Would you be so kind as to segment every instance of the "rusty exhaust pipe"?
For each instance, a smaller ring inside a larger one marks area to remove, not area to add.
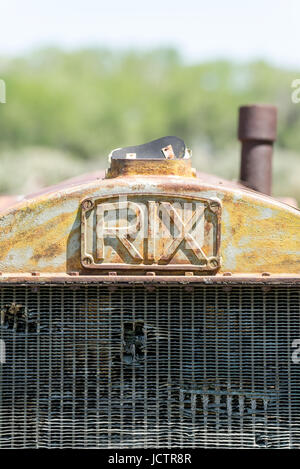
[[[272,162],[273,144],[276,139],[277,117],[277,108],[270,105],[250,105],[248,106],[241,106],[239,110],[239,114],[238,137],[242,144],[241,155],[240,182],[250,188],[271,196],[272,180]]]

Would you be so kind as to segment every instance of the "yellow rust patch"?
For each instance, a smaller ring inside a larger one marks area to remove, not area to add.
[[[64,220],[63,215],[52,220],[50,220],[43,225],[36,227],[34,225],[26,226],[22,226],[19,233],[17,233],[5,243],[0,243],[0,255],[1,259],[7,258],[11,250],[21,250],[29,246],[33,248],[33,255],[26,261],[30,263],[29,270],[37,270],[37,263],[41,260],[50,260],[66,252],[66,239],[62,235],[68,227],[68,220]]]
[[[190,159],[177,159],[172,160],[168,159],[164,160],[141,160],[119,159],[121,160],[113,159],[111,161],[111,166],[107,173],[107,178],[113,178],[121,176],[132,176],[139,175],[137,176],[145,175],[152,176],[156,174],[161,176],[164,175],[172,175],[184,177],[195,177],[195,173],[192,168]]]
[[[234,272],[245,273],[259,272],[290,273],[300,273],[300,212],[295,211],[293,215],[290,209],[285,210],[283,206],[278,206],[259,200],[252,200],[245,196],[236,202],[228,195],[223,202],[226,206],[229,217],[227,223],[223,225],[222,241],[223,265]]]

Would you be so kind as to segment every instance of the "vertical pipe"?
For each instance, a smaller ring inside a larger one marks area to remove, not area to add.
[[[277,115],[277,111],[276,107],[268,105],[251,105],[240,107],[239,114],[238,137],[242,144],[241,153],[241,158],[240,179],[243,184],[252,189],[266,194],[271,195],[272,177],[272,162],[273,144],[276,139]]]

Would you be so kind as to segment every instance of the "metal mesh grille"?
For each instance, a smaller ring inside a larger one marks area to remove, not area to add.
[[[57,287],[6,287],[1,288],[1,320],[0,337],[6,343],[6,363],[0,366],[0,448],[46,447],[100,448],[159,447],[300,447],[300,365],[292,362],[292,342],[300,338],[300,289],[296,287],[273,287],[267,292],[260,287],[234,287],[229,291],[220,286],[196,287],[190,292],[179,286],[159,287],[150,292],[141,286],[118,287],[114,292],[103,286]]]

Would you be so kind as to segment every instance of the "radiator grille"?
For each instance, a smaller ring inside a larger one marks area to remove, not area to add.
[[[6,346],[6,363],[0,365],[0,448],[72,448],[223,447],[240,448],[262,447],[273,448],[300,447],[300,365],[292,362],[292,342],[300,338],[300,287],[271,286],[268,291],[258,286],[235,286],[229,289],[221,286],[198,286],[188,291],[182,286],[162,286],[150,291],[141,286],[117,287],[115,291],[103,286],[57,287],[42,286],[38,288],[5,286],[1,288],[1,318],[0,337]]]

